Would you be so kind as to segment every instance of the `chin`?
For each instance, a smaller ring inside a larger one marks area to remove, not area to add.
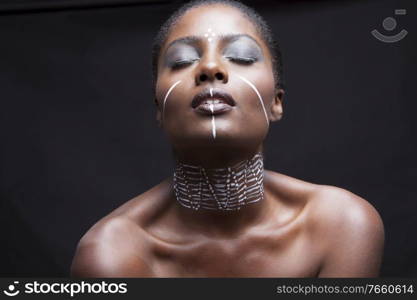
[[[210,118],[203,122],[194,122],[192,126],[188,124],[178,124],[176,127],[172,126],[170,131],[166,133],[172,145],[177,148],[197,149],[202,148],[214,148],[219,147],[227,149],[228,148],[233,149],[253,147],[262,143],[268,132],[268,128],[265,126],[256,126],[257,122],[252,122],[248,121],[244,122],[225,120],[217,120],[213,131],[213,125]]]

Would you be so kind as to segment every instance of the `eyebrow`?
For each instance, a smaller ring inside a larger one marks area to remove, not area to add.
[[[183,44],[192,45],[197,43],[201,41],[207,37],[192,35],[188,36],[177,39],[171,42],[166,48],[167,50],[171,47],[176,44]],[[259,44],[254,38],[247,34],[218,34],[220,35],[216,35],[223,41],[232,42],[241,38],[244,37],[248,38],[254,42],[261,48]]]

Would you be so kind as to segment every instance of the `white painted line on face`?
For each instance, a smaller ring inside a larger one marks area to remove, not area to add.
[[[258,90],[257,89],[250,81],[243,77],[239,75],[237,75],[237,76],[250,86],[255,92],[257,95],[262,106],[265,117],[268,125],[269,125],[269,121],[267,113],[261,96]]]
[[[213,97],[213,91],[212,93],[213,89],[214,88],[210,88],[210,96]]]
[[[216,137],[216,132],[215,117],[216,116],[212,115],[212,133],[214,140]],[[214,110],[213,105],[214,104],[210,104],[210,109],[213,115]]]
[[[168,97],[172,91],[181,81],[180,79],[179,81],[175,82],[170,88],[167,92],[165,98],[164,96],[163,106],[162,117],[163,121],[165,119],[164,114],[165,116],[165,108],[166,102],[168,98]]]

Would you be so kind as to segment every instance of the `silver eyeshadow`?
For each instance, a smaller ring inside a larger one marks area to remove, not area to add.
[[[238,35],[220,35],[219,38],[225,42],[220,51],[221,55],[233,62],[245,64],[248,64],[263,60],[262,50],[255,40],[249,36],[240,34]],[[203,54],[203,50],[201,46],[202,37],[186,37],[173,41],[167,49],[164,59],[165,65],[170,68],[175,68],[191,64],[201,58]]]

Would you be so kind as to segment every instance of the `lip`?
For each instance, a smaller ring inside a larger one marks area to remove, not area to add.
[[[191,105],[196,111],[203,114],[212,115],[220,114],[230,110],[236,105],[236,103],[232,96],[222,91],[217,89],[213,89],[211,94],[208,89],[206,89],[194,96],[193,101],[192,99]]]

